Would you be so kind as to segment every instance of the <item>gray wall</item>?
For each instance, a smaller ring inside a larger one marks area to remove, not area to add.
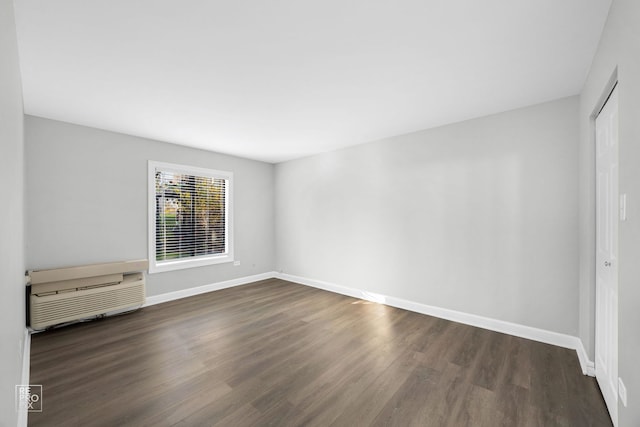
[[[578,234],[577,209],[578,97],[572,97],[544,104],[279,164],[276,168],[276,227],[277,269],[287,273],[427,304],[573,335],[578,334]]]
[[[236,267],[229,263],[149,275],[147,289],[149,296],[271,271],[274,267],[274,166],[269,164],[56,121],[26,115],[25,124],[26,158],[27,248],[27,268],[38,269],[148,257],[147,222],[147,160],[155,160],[234,172],[234,258],[242,263]]]
[[[13,5],[12,0],[0,0],[0,181],[2,185],[2,212],[0,216],[0,392],[0,426],[15,426],[17,422],[17,414],[14,407],[14,395],[15,385],[21,383],[23,339],[25,330],[24,297],[24,213],[23,118],[22,89],[18,57]]]
[[[593,124],[590,117],[606,90],[607,84],[617,67],[619,87],[620,192],[628,194],[628,220],[619,224],[619,374],[627,388],[629,403],[627,409],[619,403],[619,426],[639,426],[640,422],[640,372],[638,365],[640,346],[638,327],[640,323],[640,96],[640,3],[636,0],[614,0],[589,76],[581,95],[580,108],[580,233],[581,237],[580,268],[580,336],[587,347],[590,358],[594,360],[595,228],[595,204],[594,139]]]

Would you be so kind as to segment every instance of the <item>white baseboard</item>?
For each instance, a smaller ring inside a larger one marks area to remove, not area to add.
[[[29,384],[30,374],[30,355],[31,339],[31,335],[29,329],[25,328],[24,332],[23,343],[23,364],[21,380],[23,385],[25,384]]]
[[[30,357],[31,337],[29,329],[25,328],[23,340],[23,353],[22,351],[23,358],[22,362],[21,385],[28,385],[30,380]],[[20,427],[26,427],[28,424],[28,413],[26,408],[19,410],[17,426]]]
[[[582,370],[584,374],[595,378],[595,365],[593,361],[589,360],[587,353],[584,347],[583,343],[580,339],[576,337],[577,343],[576,349]]]
[[[494,331],[575,350],[577,354],[584,375],[594,376],[594,363],[589,360],[581,340],[577,337],[500,320],[419,303],[395,297],[369,292],[365,290],[357,289],[283,273],[278,273],[276,277],[285,280],[361,299],[379,303],[448,320]]]
[[[223,289],[247,284],[276,277],[276,272],[268,272],[265,273],[224,281],[187,289],[147,297],[144,307],[180,299],[201,294]]]

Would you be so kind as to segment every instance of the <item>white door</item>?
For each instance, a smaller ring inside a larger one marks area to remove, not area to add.
[[[595,365],[596,377],[614,424],[617,425],[618,377],[618,214],[618,92],[615,87],[608,100],[596,119],[596,294],[596,356]]]

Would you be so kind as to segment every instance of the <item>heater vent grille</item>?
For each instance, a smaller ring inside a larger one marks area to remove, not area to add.
[[[130,309],[137,308],[143,305],[145,301],[145,282],[143,272],[129,274],[108,274],[101,277],[77,278],[62,281],[32,284],[32,291],[30,297],[30,326],[34,329],[41,329],[58,324],[84,319],[103,314]],[[114,284],[113,280],[117,280]]]

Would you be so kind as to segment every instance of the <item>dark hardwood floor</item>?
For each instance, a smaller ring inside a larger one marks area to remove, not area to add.
[[[606,426],[612,425],[595,380],[582,375],[575,352],[568,350],[274,279],[144,308],[134,313],[45,332],[32,336],[31,384],[43,384],[43,412],[28,415],[31,426],[361,426]]]

